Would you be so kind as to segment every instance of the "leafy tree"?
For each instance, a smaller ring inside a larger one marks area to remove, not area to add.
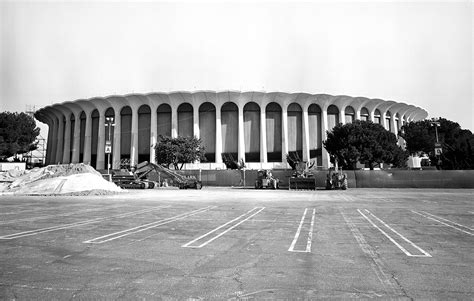
[[[155,146],[156,154],[156,162],[167,167],[168,167],[172,164],[175,169],[182,169],[185,163],[191,163],[198,160],[205,161],[205,149],[201,144],[201,140],[194,137],[190,138],[186,137],[181,137],[173,138],[166,136],[160,136],[159,138],[160,142]]]
[[[371,171],[377,165],[381,163],[386,163],[391,164],[395,167],[405,167],[408,154],[397,145],[397,139],[394,134],[384,129],[381,125],[373,123],[370,121],[357,121],[343,125],[339,123],[332,131],[327,131],[327,140],[323,142],[325,148],[331,156],[332,160],[337,159],[339,164],[346,169],[355,169],[357,162],[369,165]]]
[[[432,124],[433,120],[426,120],[411,122],[403,126],[401,136],[406,140],[407,146],[407,150],[412,154],[416,154],[421,152],[429,155],[430,160],[444,169],[474,169],[474,135],[468,130],[462,129],[458,123],[442,118],[435,120],[440,123],[437,129]],[[442,146],[443,152],[439,157],[434,154],[434,145],[436,141],[436,129],[438,133],[438,140]]]
[[[36,149],[37,145],[36,138],[39,134],[40,130],[36,125],[34,118],[27,114],[22,113],[0,112],[0,160],[5,160],[5,159],[19,154],[23,154]]]

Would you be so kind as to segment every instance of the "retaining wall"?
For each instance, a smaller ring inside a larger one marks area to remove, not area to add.
[[[474,188],[474,170],[394,170],[378,170],[370,171],[366,170],[344,171],[348,177],[348,184],[349,188]],[[204,186],[243,186],[243,171],[235,170],[201,170],[201,179]],[[272,170],[273,176],[280,179],[282,188],[288,188],[289,178],[294,173],[290,170]],[[257,170],[245,170],[245,185],[253,187],[257,176]],[[318,187],[325,187],[327,171],[315,171],[314,175]],[[186,171],[178,171],[184,175],[192,175],[199,179],[199,170],[188,170]]]

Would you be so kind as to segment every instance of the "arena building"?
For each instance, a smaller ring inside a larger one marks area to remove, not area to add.
[[[35,113],[36,118],[49,126],[47,145],[46,164],[85,162],[99,169],[106,169],[109,156],[112,169],[120,168],[120,160],[128,159],[132,165],[144,161],[155,161],[154,146],[161,136],[194,136],[200,138],[206,150],[207,163],[188,164],[187,168],[219,169],[226,167],[222,162],[222,155],[232,155],[236,160],[244,159],[248,168],[287,168],[286,154],[297,154],[305,161],[316,160],[318,166],[330,167],[329,157],[322,144],[325,139],[327,130],[331,130],[337,123],[347,123],[356,120],[369,120],[382,125],[396,135],[404,123],[425,118],[429,115],[424,109],[403,103],[377,99],[319,94],[270,92],[199,91],[187,92],[157,93],[102,97],[66,102],[45,107]],[[106,154],[106,146],[111,152],[110,156]]]

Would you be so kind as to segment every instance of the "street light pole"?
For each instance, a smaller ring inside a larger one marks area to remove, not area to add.
[[[106,147],[105,151],[107,154],[108,159],[107,160],[107,174],[110,175],[110,154],[112,150],[111,137],[111,130],[114,125],[115,127],[114,121],[114,117],[106,117],[106,122],[105,126],[108,126],[108,137],[106,141]]]

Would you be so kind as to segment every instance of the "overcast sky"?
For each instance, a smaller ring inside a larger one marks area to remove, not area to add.
[[[181,3],[160,2],[14,1],[4,1],[0,3],[1,15],[1,61],[0,111],[24,111],[28,103],[38,108],[55,103],[114,94],[204,90],[247,90],[319,93],[377,98],[412,104],[426,109],[432,118],[441,116],[460,123],[463,128],[474,130],[473,67],[473,6],[471,1],[430,2],[426,1],[320,1],[301,3],[285,2],[203,3],[194,1]]]

